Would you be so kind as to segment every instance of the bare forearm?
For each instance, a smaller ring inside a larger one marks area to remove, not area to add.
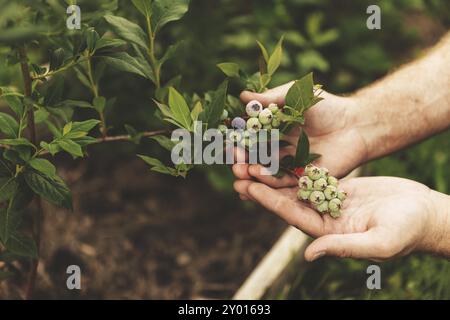
[[[385,155],[446,129],[450,126],[450,33],[445,38],[422,58],[415,62],[409,64],[367,88],[362,89],[353,96],[355,102],[355,109],[353,123],[357,125],[362,136],[367,145],[368,155],[368,160]]]
[[[434,191],[430,191],[430,215],[429,219],[430,223],[428,226],[426,234],[419,248],[420,251],[426,251],[445,256],[450,258],[450,196]]]

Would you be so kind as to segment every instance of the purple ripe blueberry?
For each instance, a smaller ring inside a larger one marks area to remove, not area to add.
[[[243,118],[239,117],[236,117],[232,120],[231,125],[234,129],[238,129],[243,130],[246,128],[246,122]]]
[[[262,104],[259,101],[255,100],[251,100],[246,106],[246,112],[248,116],[253,117],[258,117],[259,113],[261,112],[263,108]]]

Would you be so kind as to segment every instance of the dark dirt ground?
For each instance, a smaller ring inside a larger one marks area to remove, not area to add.
[[[281,233],[286,226],[280,219],[255,206],[243,206],[236,194],[219,192],[212,188],[203,173],[194,173],[185,180],[152,173],[142,161],[135,156],[91,155],[91,159],[78,161],[60,161],[63,168],[59,172],[72,188],[74,200],[74,213],[68,212],[45,205],[45,216],[43,249],[35,298],[44,299],[177,299],[230,298]],[[0,298],[20,298],[25,275],[0,283]],[[66,287],[66,267],[72,264],[80,265],[82,273],[82,291],[69,291]]]

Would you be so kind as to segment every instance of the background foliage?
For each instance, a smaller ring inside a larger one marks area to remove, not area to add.
[[[268,45],[271,51],[281,36],[285,35],[283,56],[280,71],[274,76],[273,86],[296,78],[310,71],[314,71],[317,82],[322,83],[327,91],[338,93],[348,93],[375,80],[400,64],[420,55],[424,47],[434,44],[450,25],[450,4],[445,0],[422,0],[376,1],[382,7],[382,31],[367,31],[365,9],[374,1],[292,0],[245,1],[229,0],[193,0],[187,13],[181,21],[161,30],[154,50],[159,57],[171,43],[184,40],[171,61],[167,62],[163,82],[170,80],[172,75],[183,74],[179,88],[190,94],[211,90],[211,84],[218,86],[224,78],[216,64],[225,61],[238,62],[244,69],[254,70],[258,49],[255,45],[255,38]],[[308,269],[301,272],[297,281],[293,286],[280,293],[279,298],[450,298],[449,264],[446,260],[427,256],[413,256],[383,264],[383,290],[372,294],[365,289],[364,280],[355,281],[355,277],[364,277],[364,271],[369,263],[350,260],[324,259],[309,265]],[[102,96],[118,98],[107,110],[105,115],[114,135],[124,133],[126,123],[138,129],[159,126],[154,116],[156,108],[151,100],[155,95],[154,86],[141,76],[106,68],[99,84]],[[366,167],[366,174],[400,176],[414,179],[442,192],[448,193],[450,133],[444,133],[413,147],[372,163]],[[108,27],[102,18],[108,12],[145,24],[145,18],[132,6],[130,1],[77,1],[83,10],[84,18],[94,22],[97,30],[106,31]],[[230,201],[238,201],[230,192],[232,178],[228,169],[215,167],[201,169],[218,192],[230,195]],[[0,46],[0,85],[21,87],[20,73],[5,64],[9,59],[6,48]],[[91,95],[70,70],[66,77],[65,95],[77,100],[91,100]],[[35,61],[48,61],[49,51],[56,44],[46,41],[34,47],[29,56]],[[163,155],[164,150],[154,141],[144,141],[135,151]],[[12,16],[21,12],[0,10],[0,26],[4,27]],[[94,111],[90,109],[77,109],[75,115],[76,120],[89,119]],[[237,82],[230,82],[230,91],[237,95],[241,89]],[[48,0],[52,5],[65,2]],[[0,1],[3,7],[7,1]]]

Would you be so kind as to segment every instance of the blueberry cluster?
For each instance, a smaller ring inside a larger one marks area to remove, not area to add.
[[[338,189],[338,179],[330,175],[326,168],[321,168],[310,164],[305,167],[304,175],[300,177],[298,183],[300,188],[297,194],[299,200],[305,201],[312,205],[321,214],[329,213],[332,218],[338,218],[341,214],[341,208],[345,199],[346,199],[347,195],[343,190]]]
[[[269,104],[267,108],[263,108],[263,106],[258,100],[251,100],[246,106],[246,112],[247,116],[239,117],[235,117],[231,122],[231,126],[233,130],[227,138],[234,142],[241,142],[245,147],[250,147],[252,143],[250,136],[251,133],[255,133],[262,129],[269,130],[278,128],[281,124],[281,118],[282,110],[274,103]],[[217,128],[223,133],[227,132],[228,127],[224,124],[222,124]],[[225,109],[220,120],[226,120],[228,117],[228,113]]]

